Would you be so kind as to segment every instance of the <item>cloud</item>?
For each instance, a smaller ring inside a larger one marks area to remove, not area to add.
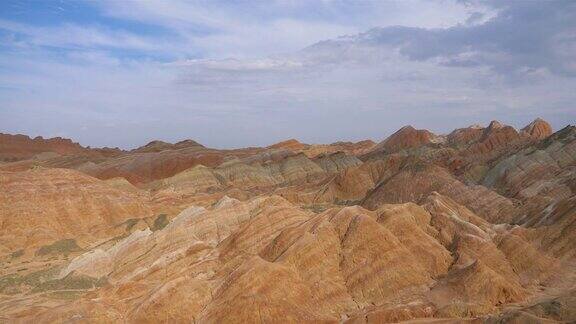
[[[160,50],[159,45],[153,39],[140,36],[125,31],[114,29],[114,30],[101,26],[82,26],[68,23],[57,26],[45,27],[38,27],[6,20],[0,18],[0,29],[9,32],[13,35],[12,41],[16,41],[21,45],[36,46],[62,47],[71,49],[86,48],[116,48],[142,50],[146,51],[151,50]]]
[[[394,50],[411,60],[421,61],[426,60],[436,60],[442,65],[463,67],[486,66],[501,74],[529,73],[542,68],[559,75],[574,77],[576,73],[576,12],[576,3],[569,1],[518,1],[516,2],[497,2],[498,12],[491,18],[482,23],[460,24],[449,28],[431,29],[400,26],[377,28],[355,36],[316,44],[311,50],[327,52],[331,50],[343,52],[361,46],[387,50]],[[480,16],[476,12],[469,17],[476,23]]]
[[[7,39],[0,50],[0,128],[6,132],[48,136],[59,135],[75,138],[86,145],[134,147],[153,139],[173,141],[191,137],[208,146],[225,147],[265,145],[291,136],[307,142],[327,142],[342,140],[380,139],[407,123],[441,132],[475,123],[497,119],[520,126],[539,116],[549,119],[556,128],[576,118],[572,103],[576,100],[574,70],[573,8],[566,2],[529,2],[377,1],[281,1],[265,2],[179,1],[107,1],[86,3],[99,14],[88,21],[60,21],[46,25],[4,19],[0,21],[1,35]]]
[[[384,1],[325,1],[283,0],[238,2],[222,1],[189,1],[185,0],[163,1],[120,1],[111,0],[93,3],[108,16],[137,22],[162,28],[178,35],[185,42],[198,49],[201,55],[213,58],[252,58],[294,51],[321,40],[334,38],[346,34],[354,34],[376,26],[403,25],[426,28],[451,26],[463,21],[468,17],[468,7],[449,0],[430,1],[418,0]]]
[[[183,67],[199,67],[204,69],[220,71],[245,72],[274,71],[282,71],[296,69],[302,67],[302,62],[289,60],[267,58],[262,59],[247,59],[243,60],[237,59],[224,59],[220,60],[208,59],[184,60],[171,63],[168,65]]]

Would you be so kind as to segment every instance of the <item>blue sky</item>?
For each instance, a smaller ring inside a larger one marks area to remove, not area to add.
[[[576,121],[576,1],[482,1],[472,0],[402,1],[288,0],[266,1],[119,1],[23,1],[7,0],[0,2],[0,132],[69,137],[85,145],[135,147],[154,139],[173,141],[190,138],[213,147],[263,146],[289,137],[316,143],[341,140],[382,139],[406,123],[440,132],[496,119],[520,127],[537,117],[544,117],[557,128]]]

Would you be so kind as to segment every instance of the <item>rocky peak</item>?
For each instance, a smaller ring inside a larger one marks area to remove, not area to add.
[[[413,132],[417,130],[412,126],[410,125],[405,125],[407,126],[404,126],[397,131],[398,132]]]
[[[195,141],[190,139],[187,139],[174,144],[158,140],[154,140],[143,146],[132,151],[141,153],[146,152],[158,152],[166,150],[170,150],[186,148],[191,147],[198,147],[202,148],[204,146]]]
[[[142,147],[143,148],[153,147],[162,146],[168,146],[173,144],[166,142],[158,140],[154,140],[150,142]]]
[[[476,124],[465,128],[460,128],[453,131],[447,136],[447,140],[449,144],[456,145],[466,145],[478,141],[482,137],[484,129],[482,126]]]
[[[178,142],[173,146],[176,148],[197,147],[204,147],[203,145],[195,141],[190,139],[186,139]]]
[[[383,141],[378,144],[375,148],[375,151],[380,150],[384,150],[390,152],[398,151],[404,149],[413,148],[432,143],[436,137],[434,134],[427,130],[419,130],[409,125],[401,128],[393,134]]]
[[[83,152],[85,148],[69,139],[58,137],[46,139],[40,136],[35,137],[33,139],[25,135],[19,135],[4,134],[0,133],[0,160],[9,161],[15,161],[30,158],[37,154],[45,152],[53,152],[61,155],[76,154]]]
[[[530,138],[540,140],[546,138],[552,134],[552,128],[549,123],[544,120],[540,118],[537,118],[521,130],[521,134],[530,137]]]
[[[494,121],[491,121],[488,127],[488,129],[494,130],[492,129],[498,129],[504,127],[504,125],[498,121],[496,120],[492,120]]]
[[[147,152],[157,152],[169,149],[173,146],[173,144],[165,142],[158,140],[153,140],[147,144],[138,148],[132,151],[142,153]]]
[[[493,120],[488,127],[484,129],[481,140],[479,141],[484,141],[494,136],[505,137],[512,139],[518,136],[518,133],[514,127],[500,123],[499,121]]]
[[[307,145],[302,143],[295,139],[290,139],[288,140],[282,141],[275,144],[269,146],[268,148],[275,149],[299,150],[304,149]]]

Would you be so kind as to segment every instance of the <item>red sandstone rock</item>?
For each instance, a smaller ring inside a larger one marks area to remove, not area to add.
[[[539,140],[544,139],[551,135],[553,132],[552,128],[549,123],[539,118],[538,118],[523,128],[520,133],[528,136],[533,139]]]
[[[415,148],[424,145],[430,144],[436,141],[437,137],[432,133],[427,130],[418,130],[410,126],[405,126],[377,145],[373,150],[377,151],[396,152],[403,149]]]

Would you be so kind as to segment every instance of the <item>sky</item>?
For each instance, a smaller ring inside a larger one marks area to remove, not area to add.
[[[35,136],[71,138],[84,145],[135,148],[155,139],[173,142],[190,138],[210,147],[225,148],[268,145],[291,137],[307,143],[328,143],[336,141],[381,140],[406,124],[444,134],[455,128],[487,123],[495,119],[520,128],[539,116],[548,120],[555,130],[576,122],[576,1],[422,0],[267,0],[263,1],[179,0],[1,0],[0,5],[0,132]]]

